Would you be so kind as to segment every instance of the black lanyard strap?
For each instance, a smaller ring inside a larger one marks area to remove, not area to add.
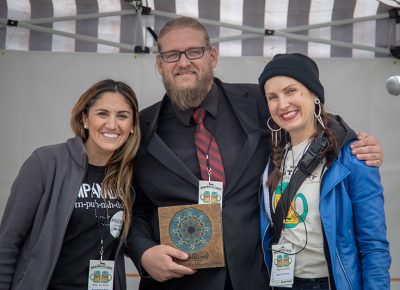
[[[323,157],[321,153],[328,147],[328,140],[324,136],[323,131],[317,138],[313,139],[309,147],[302,157],[290,179],[289,183],[281,195],[274,212],[272,208],[273,206],[271,201],[271,216],[273,224],[273,234],[272,243],[275,244],[279,241],[284,224],[284,220],[287,216],[291,204],[299,188],[307,177],[311,174],[322,160]]]

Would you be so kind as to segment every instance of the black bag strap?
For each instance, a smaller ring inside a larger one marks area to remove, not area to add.
[[[309,147],[299,162],[287,186],[283,192],[274,212],[272,209],[272,202],[270,202],[271,206],[271,213],[274,235],[273,233],[272,243],[275,244],[279,241],[285,218],[286,218],[293,199],[299,188],[304,181],[315,169],[322,159],[321,153],[328,147],[328,140],[324,136],[323,131],[317,138],[313,139]]]

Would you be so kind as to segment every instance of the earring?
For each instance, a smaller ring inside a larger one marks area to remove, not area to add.
[[[315,102],[315,104],[318,108],[318,115],[315,110],[314,113],[314,115],[318,122],[319,122],[325,131],[326,128],[323,121],[321,117],[322,107],[321,109],[321,104],[319,99],[315,99],[314,104]]]
[[[269,123],[272,118],[273,117],[269,117],[268,122],[267,120],[267,125],[270,130],[271,130],[271,138],[272,144],[276,147],[278,146],[278,142],[280,142],[281,136],[281,129],[283,129],[279,127],[279,129],[273,129],[270,125]]]
[[[130,132],[132,135],[134,132],[133,128]]]
[[[84,129],[87,129],[87,125],[85,123],[84,125]]]

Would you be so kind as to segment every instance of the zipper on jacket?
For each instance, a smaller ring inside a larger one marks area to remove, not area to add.
[[[338,251],[336,250],[337,259],[338,259],[340,265],[345,276],[347,281],[350,288],[351,289],[353,289],[352,284],[351,286],[350,280],[345,270],[342,262],[339,255]]]
[[[339,262],[341,268],[345,276],[350,289],[353,289],[352,284],[351,286],[350,280],[346,272],[337,249],[336,250],[336,255]],[[323,238],[326,239],[326,243],[328,247],[328,253],[329,251],[329,241],[325,233],[324,224],[324,223],[321,216],[321,224],[324,234],[323,233]],[[324,183],[328,169],[327,167],[326,169],[323,173],[323,175],[321,179],[320,190],[320,194],[322,191],[323,183]],[[330,276],[330,272],[328,268],[328,273],[329,289],[331,289]],[[331,261],[330,260],[331,266],[327,265],[329,266],[327,267],[332,269],[332,257],[330,257]],[[336,283],[334,277],[333,278],[334,283],[335,281],[335,286],[337,290]],[[321,204],[321,200],[323,200],[321,198],[319,204]]]
[[[264,256],[265,250],[263,240],[268,230],[273,224],[272,220],[270,220],[264,209],[265,209],[265,207],[261,207],[261,192],[263,184],[263,175],[261,175],[260,182],[258,197],[258,200],[260,211],[264,211],[266,216],[269,223],[269,226],[267,226],[261,238],[261,245],[263,253],[263,258],[268,274],[268,278],[271,279],[271,275],[270,270],[268,267],[268,264],[266,260],[265,259],[265,254]],[[276,289],[273,286],[269,286],[269,284],[268,282],[268,285],[270,288],[272,290]]]
[[[18,282],[22,279],[26,272],[27,268],[27,263],[25,263],[23,271],[21,272],[16,281]]]
[[[265,254],[264,256],[265,250],[263,240],[269,227],[271,226],[271,221],[269,225],[270,226],[267,226],[263,234],[263,236],[261,241],[261,245],[263,252],[263,258],[268,274],[269,277],[267,278],[271,279],[271,276],[270,269],[269,269],[267,261],[265,259]],[[270,286],[272,290],[276,289],[272,286]],[[269,283],[268,284],[269,286]]]

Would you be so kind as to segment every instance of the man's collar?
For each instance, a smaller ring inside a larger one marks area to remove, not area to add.
[[[217,114],[218,106],[218,94],[219,94],[217,85],[216,85],[214,81],[211,89],[203,102],[200,106],[201,107],[207,111],[214,118],[216,118]],[[195,109],[191,109],[183,111],[178,109],[172,103],[172,106],[173,110],[177,117],[184,125],[185,126],[189,127],[193,124],[191,121],[192,114]]]
[[[200,106],[201,107],[206,110],[209,114],[211,114],[213,118],[216,118],[217,114],[218,106],[218,88],[214,81],[213,84],[206,98]]]

